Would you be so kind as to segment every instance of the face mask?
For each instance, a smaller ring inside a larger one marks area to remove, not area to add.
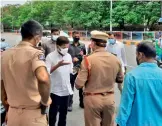
[[[78,42],[80,39],[81,38],[77,38],[75,36],[73,39],[74,42]]]
[[[116,41],[115,39],[108,39],[108,42],[113,45],[117,42]]]
[[[55,41],[56,41],[59,36],[57,35],[52,35],[52,40]]]
[[[68,52],[68,48],[64,48],[63,50],[61,47],[59,52],[63,55],[66,55]]]

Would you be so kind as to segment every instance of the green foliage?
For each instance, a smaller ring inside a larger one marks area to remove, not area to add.
[[[91,28],[95,29],[96,28],[104,28],[109,27],[110,17],[110,1],[101,1],[97,0],[99,1],[33,1],[27,2],[23,5],[8,5],[1,8],[2,10],[2,17],[1,21],[3,22],[4,26],[9,27],[20,28],[21,24],[30,19],[34,19],[38,21],[43,25],[45,26],[47,21],[51,24],[62,27],[82,28],[86,29]],[[113,9],[112,16],[113,20],[112,21],[114,26],[118,25],[119,22],[123,17],[125,24],[142,24],[146,23],[148,26],[156,22],[160,16],[160,2],[135,1],[126,1],[120,0],[122,1],[113,1]],[[145,21],[144,19],[145,16]]]

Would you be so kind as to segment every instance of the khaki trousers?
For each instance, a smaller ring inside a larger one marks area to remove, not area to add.
[[[8,119],[7,126],[47,126],[48,124],[47,125],[47,120],[46,115],[42,115],[41,112],[41,110],[40,109],[36,109],[30,110],[25,109],[9,108],[8,115]]]
[[[109,94],[105,96],[101,95],[85,96],[84,97],[84,112],[85,122],[85,126],[114,126],[115,107],[114,96],[114,94]]]

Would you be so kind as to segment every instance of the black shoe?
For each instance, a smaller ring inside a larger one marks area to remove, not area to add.
[[[72,112],[72,106],[69,106],[68,108],[68,112]]]
[[[82,108],[84,108],[84,104],[82,103],[79,104],[80,108],[84,109]]]

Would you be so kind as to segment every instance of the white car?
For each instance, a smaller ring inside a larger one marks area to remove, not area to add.
[[[43,36],[41,41],[44,42],[45,42],[51,39],[51,31],[49,30],[43,30]],[[71,44],[73,42],[73,38],[68,35],[68,34],[61,30],[60,32],[60,36],[64,36],[68,38]]]
[[[51,38],[51,31],[49,30],[43,30],[43,37]]]

